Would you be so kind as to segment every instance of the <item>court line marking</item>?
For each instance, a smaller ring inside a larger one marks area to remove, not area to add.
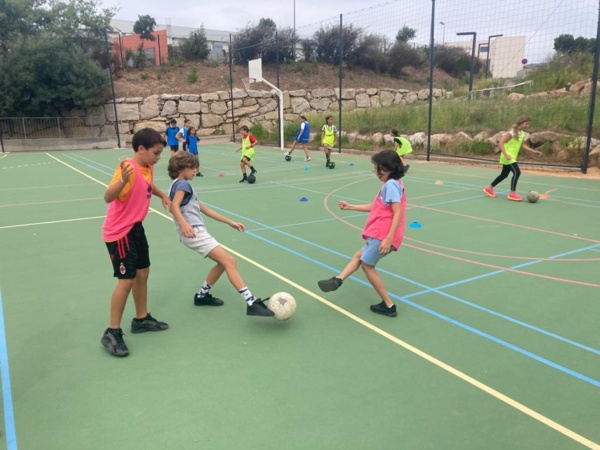
[[[471,326],[431,309],[388,291],[388,294],[393,298],[440,319],[450,323],[479,336],[508,348],[528,357],[592,385],[596,387],[600,387],[600,381],[561,365],[518,346]],[[316,264],[331,270],[335,273],[340,272],[335,268],[291,249],[250,232],[249,234],[254,237]],[[370,283],[351,275],[352,280],[370,288]],[[445,295],[441,291],[440,295]]]
[[[12,204],[0,205],[0,208],[10,207],[29,206],[38,205],[55,204],[62,203],[79,202],[86,201],[88,202],[94,200],[100,200],[102,197],[95,197],[91,198],[85,198],[65,200],[59,200],[40,202],[20,203]]]
[[[101,216],[95,216],[82,218],[66,219],[61,220],[51,221],[32,223],[20,224],[4,226],[0,226],[0,229],[8,229],[24,227],[33,226],[46,225],[51,224],[64,223],[81,221],[99,219],[103,219],[107,216],[103,215]]]
[[[0,368],[2,383],[2,390],[6,441],[7,445],[7,450],[17,450],[17,439],[11,386],[7,344],[4,319],[4,315],[1,288],[0,290]]]
[[[503,319],[523,327],[574,346],[589,352],[600,355],[600,350],[588,346],[578,342],[520,320],[485,307],[445,292],[441,289],[452,286],[498,274],[507,272],[507,269],[499,270],[467,279],[444,285],[435,287],[429,286],[408,278],[403,277],[395,273],[379,267],[379,271],[394,278],[401,280],[422,288],[422,290],[417,292],[400,297],[388,291],[390,296],[402,301],[406,299],[430,293],[435,293],[450,299]],[[313,246],[323,251],[348,259],[352,257],[300,238],[292,234],[282,231],[282,228],[293,226],[301,226],[311,223],[308,222],[272,227],[263,224],[237,214],[207,203],[212,208],[227,214],[239,217],[243,220],[256,223],[262,228],[247,230],[248,234],[252,234],[258,231],[268,230],[275,231],[285,236],[299,241],[305,244]],[[564,254],[569,254],[584,251],[592,250],[600,244],[582,248],[554,256],[556,259]],[[540,260],[521,264],[514,267],[518,267],[544,261]],[[363,281],[353,276],[351,278],[355,281],[361,282]],[[335,272],[337,270],[329,266],[323,266]],[[280,247],[287,251],[294,252],[284,247]],[[362,228],[351,225],[354,228],[360,229]],[[365,213],[360,213],[363,218]],[[358,217],[358,215],[354,215],[351,217]],[[308,260],[315,262],[312,258]],[[528,272],[523,272],[523,274],[528,274]],[[276,245],[269,241],[272,245]]]
[[[560,424],[502,393],[438,359],[398,338],[329,301],[301,286],[285,277],[250,259],[244,255],[228,248],[226,249],[240,258],[286,283],[331,308],[416,355],[455,376],[497,399],[571,439],[591,449],[600,450],[600,445]]]
[[[485,384],[449,365],[366,321],[303,287],[240,253],[228,247],[221,245],[229,252],[269,274],[333,309],[360,324],[442,369],[525,414],[571,439],[593,450],[600,450],[600,445],[541,414]],[[51,155],[47,154],[71,169],[105,186],[105,184]],[[157,210],[149,208],[168,220],[173,221],[171,217]]]

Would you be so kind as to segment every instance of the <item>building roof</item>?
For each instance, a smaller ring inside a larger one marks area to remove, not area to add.
[[[174,39],[186,38],[193,32],[199,28],[178,26],[167,24],[157,24],[155,30],[167,30],[167,34],[169,38],[176,38]],[[215,42],[229,42],[229,36],[235,34],[235,33],[231,31],[207,29],[205,27],[205,33],[208,41]],[[122,33],[133,33],[133,28],[135,21],[122,20],[113,18],[110,23],[114,28]]]

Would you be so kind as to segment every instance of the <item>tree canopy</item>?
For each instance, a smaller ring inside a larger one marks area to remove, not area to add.
[[[108,75],[105,69],[108,59],[105,49],[105,33],[111,32],[110,21],[114,14],[113,8],[99,11],[95,0],[71,0],[67,1],[49,0],[0,0],[0,79],[0,116],[33,116],[56,115],[62,110],[87,107],[103,103],[108,97]]]
[[[559,53],[568,54],[588,52],[590,53],[594,53],[596,48],[596,39],[592,38],[588,39],[581,37],[574,38],[574,36],[569,34],[563,34],[554,39],[554,49]]]
[[[134,24],[133,29],[134,33],[138,34],[142,40],[154,41],[155,37],[152,34],[157,24],[155,19],[149,15],[140,15],[137,20]]]

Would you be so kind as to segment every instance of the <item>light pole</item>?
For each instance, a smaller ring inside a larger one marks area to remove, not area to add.
[[[295,0],[293,0],[293,27],[292,44],[293,48],[292,51],[293,53],[292,60],[295,61],[296,53],[296,4]]]
[[[445,23],[443,22],[439,22],[443,27],[443,34],[442,45],[445,45]]]
[[[491,39],[494,38],[501,37],[504,35],[502,34],[498,34],[496,35],[492,35],[488,37],[487,54],[486,58],[485,73],[485,79],[487,79],[488,75],[490,51]]]
[[[471,95],[473,83],[474,69],[475,51],[476,41],[476,37],[477,33],[475,32],[459,32],[461,33],[457,33],[457,36],[469,35],[473,36],[471,56],[470,70],[469,85],[469,99],[471,99]]]

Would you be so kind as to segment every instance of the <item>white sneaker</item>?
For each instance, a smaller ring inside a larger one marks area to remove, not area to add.
[[[288,151],[286,152],[285,152],[284,156],[290,156],[290,152]]]
[[[312,159],[309,157],[307,157],[303,160],[306,162],[310,161]]]

